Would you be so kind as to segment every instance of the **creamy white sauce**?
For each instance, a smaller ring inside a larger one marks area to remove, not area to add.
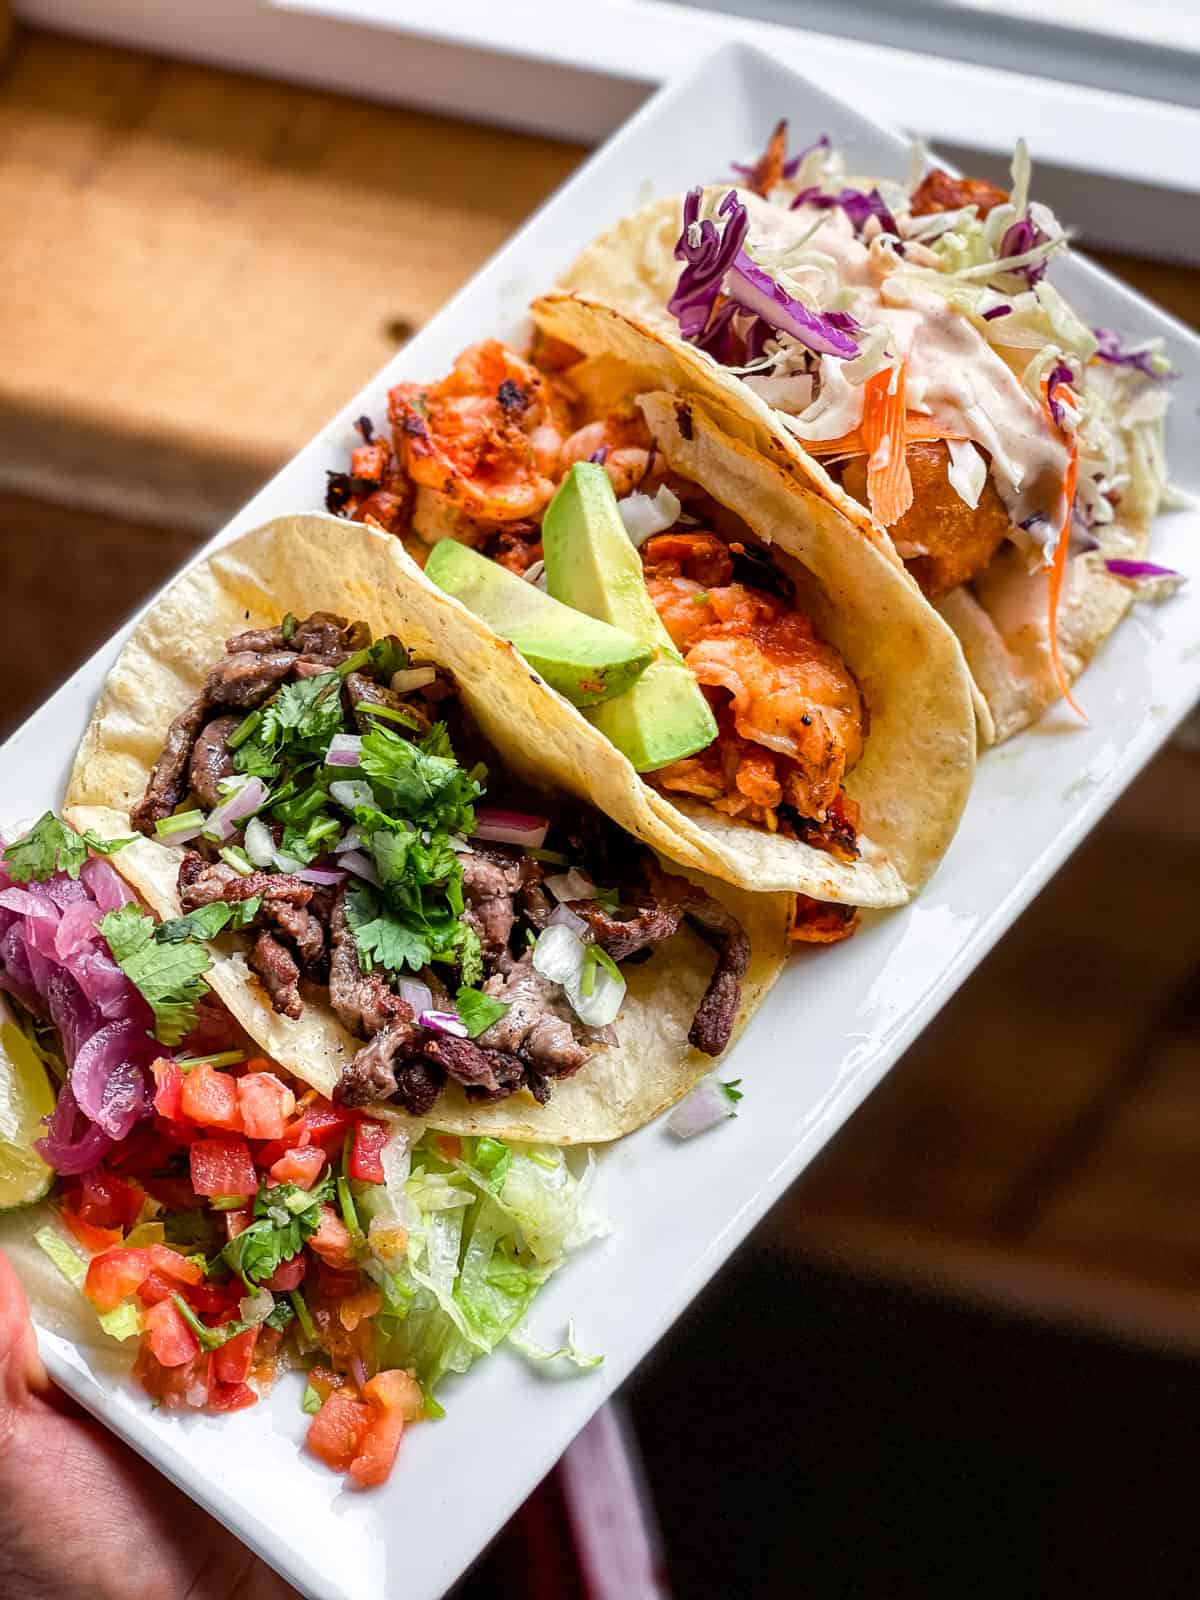
[[[805,207],[787,211],[744,193],[751,220],[750,246],[796,282],[814,285],[833,271],[843,304],[865,330],[887,327],[889,355],[905,361],[906,403],[949,431],[962,434],[991,456],[991,475],[1015,526],[1037,516],[1060,528],[1065,511],[1063,492],[1068,462],[1068,445],[1003,357],[960,311],[952,309],[943,297],[903,272],[903,264],[881,238],[864,246],[844,212]],[[802,440],[829,441],[857,429],[862,419],[863,387],[845,376],[843,361],[822,357],[820,393],[810,407],[791,416],[791,430]],[[823,215],[827,220],[814,241],[814,250],[798,249],[795,262],[786,258]],[[1014,364],[1023,367],[1029,352],[1015,352]]]

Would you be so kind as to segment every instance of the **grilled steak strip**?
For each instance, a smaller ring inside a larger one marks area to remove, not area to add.
[[[234,775],[233,757],[226,744],[227,737],[236,730],[241,720],[238,716],[224,715],[207,722],[197,737],[192,749],[188,771],[189,786],[203,805],[210,810],[216,807],[222,799],[219,788],[220,781]]]
[[[547,1077],[562,1077],[577,1071],[593,1054],[590,1046],[577,1040],[558,986],[535,971],[530,951],[516,961],[504,955],[498,971],[484,983],[482,992],[509,1005],[508,1012],[477,1037],[476,1044],[487,1049],[496,1049],[517,1057]]]
[[[188,791],[188,767],[192,746],[203,724],[208,711],[208,701],[203,697],[194,701],[176,716],[169,726],[163,746],[142,798],[131,810],[131,822],[137,830],[148,836],[153,835],[155,823],[171,815]]]
[[[276,1012],[297,1020],[301,1016],[303,1008],[298,986],[299,969],[294,959],[284,946],[269,933],[264,931],[259,934],[248,957],[250,967],[260,975]]]

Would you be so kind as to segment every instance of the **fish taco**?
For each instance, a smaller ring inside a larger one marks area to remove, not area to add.
[[[1111,329],[1090,327],[1049,279],[1048,268],[1067,251],[1067,236],[1049,209],[1030,198],[1029,156],[1018,146],[1011,192],[935,168],[904,183],[850,174],[826,137],[789,159],[783,122],[757,163],[736,169],[736,181],[653,202],[605,231],[575,262],[562,287],[623,310],[675,352],[680,383],[727,407],[763,451],[829,500],[861,535],[901,562],[958,635],[985,705],[984,736],[1005,739],[1032,721],[1073,683],[1138,593],[1162,594],[1180,577],[1146,560],[1151,520],[1168,499],[1164,441],[1169,364],[1158,340],[1128,345]]]
[[[559,776],[579,793],[605,773],[605,810],[680,861],[746,888],[793,891],[804,897],[795,934],[825,941],[852,926],[821,907],[901,905],[927,880],[951,839],[970,788],[975,742],[970,681],[958,642],[886,552],[848,534],[845,514],[815,487],[798,482],[767,425],[756,428],[710,383],[689,386],[687,367],[666,340],[607,307],[559,295],[534,303],[535,339],[528,357],[494,339],[465,350],[446,378],[392,388],[387,432],[362,419],[348,471],[330,472],[329,509],[395,533],[430,578],[516,646],[572,710],[578,770]],[[629,680],[606,677],[622,637],[625,644]]]
[[[670,867],[651,848],[661,836],[625,832],[607,813],[602,775],[583,803],[558,781],[578,715],[539,684],[512,648],[428,583],[393,538],[314,515],[278,520],[226,547],[179,578],[137,625],[108,678],[76,759],[63,815],[92,837],[134,836],[112,862],[159,919],[212,941],[208,983],[263,1052],[320,1093],[352,1108],[382,1102],[446,1131],[562,1143],[610,1140],[654,1117],[707,1072],[775,977],[786,949],[791,906],[787,895],[753,895]]]

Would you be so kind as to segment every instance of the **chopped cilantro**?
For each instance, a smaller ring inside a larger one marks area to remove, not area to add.
[[[287,612],[282,620],[280,628],[281,638],[285,643],[289,642],[295,633],[299,621],[292,612]]]
[[[457,991],[456,1008],[460,1020],[467,1027],[469,1036],[475,1038],[506,1014],[511,1006],[507,1003],[501,1002],[468,986],[463,986]]]
[[[201,975],[212,965],[204,946],[196,942],[160,943],[155,939],[155,921],[132,902],[104,916],[97,926],[117,963],[154,1011],[156,1039],[167,1046],[178,1045],[196,1024],[196,1005],[208,988]]]
[[[365,885],[354,885],[349,891],[346,908],[347,918],[355,937],[364,971],[369,971],[374,964],[390,971],[419,970],[433,958],[432,948],[420,931],[405,923]]]
[[[390,808],[423,829],[470,833],[474,826],[474,802],[482,792],[478,783],[467,775],[452,756],[443,724],[436,725],[419,745],[384,728],[374,728],[362,738],[361,765],[366,774],[388,797]]]
[[[253,1221],[239,1234],[227,1242],[217,1258],[252,1287],[258,1287],[273,1275],[283,1263],[294,1258],[303,1247],[304,1243],[320,1226],[322,1204],[333,1196],[333,1176],[327,1172],[319,1184],[307,1191],[290,1184],[268,1186],[264,1183],[255,1199]]]
[[[9,876],[17,882],[46,881],[57,871],[66,872],[70,878],[77,879],[89,849],[107,856],[133,842],[133,836],[107,841],[89,829],[80,835],[48,810],[24,836],[5,849],[4,860]]]
[[[719,1088],[730,1103],[735,1106],[745,1096],[739,1087],[743,1079],[728,1081],[718,1080]]]
[[[246,1331],[251,1324],[240,1320],[233,1321],[216,1328],[211,1328],[201,1322],[181,1294],[177,1292],[172,1295],[172,1299],[181,1317],[196,1337],[202,1349],[208,1352],[217,1349]]]
[[[289,1292],[289,1299],[301,1328],[302,1334],[310,1346],[317,1343],[317,1334],[308,1305],[301,1290],[297,1289]]]
[[[342,727],[342,710],[340,698],[341,679],[335,670],[285,685],[265,708],[258,737],[264,742],[272,740],[277,746],[301,741],[308,745],[325,742]]]
[[[302,1409],[307,1414],[312,1415],[319,1411],[323,1403],[320,1395],[310,1381],[305,1388],[302,1400]]]
[[[279,1330],[286,1329],[295,1318],[296,1314],[291,1304],[286,1300],[278,1299],[273,1309],[264,1320],[264,1325]]]
[[[178,943],[190,940],[210,940],[228,926],[236,930],[248,926],[253,920],[261,906],[261,896],[253,896],[246,900],[232,905],[224,901],[216,901],[184,915],[158,925],[154,932],[154,938],[160,943]]]

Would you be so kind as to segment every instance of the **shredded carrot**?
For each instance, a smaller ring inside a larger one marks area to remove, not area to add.
[[[1082,720],[1087,721],[1086,714],[1072,696],[1070,681],[1062,664],[1058,645],[1057,619],[1070,540],[1070,532],[1077,481],[1078,463],[1078,445],[1074,436],[1069,436],[1069,458],[1064,485],[1065,512],[1048,575],[1048,634],[1052,667],[1065,700]],[[1049,380],[1047,375],[1042,378],[1043,407],[1052,427],[1057,427],[1050,403]],[[1066,385],[1060,383],[1054,388],[1054,400],[1072,404],[1074,398]]]
[[[966,439],[966,435],[938,424],[935,420],[920,413],[909,411],[905,415],[904,432],[905,444]],[[856,429],[831,440],[801,441],[810,454],[821,458],[834,455],[852,456],[867,453],[867,447],[860,429]]]
[[[912,506],[914,494],[905,445],[905,367],[901,362],[895,369],[886,368],[866,381],[861,428],[864,441],[869,451],[867,470],[867,498],[874,519],[885,528],[894,525]]]

